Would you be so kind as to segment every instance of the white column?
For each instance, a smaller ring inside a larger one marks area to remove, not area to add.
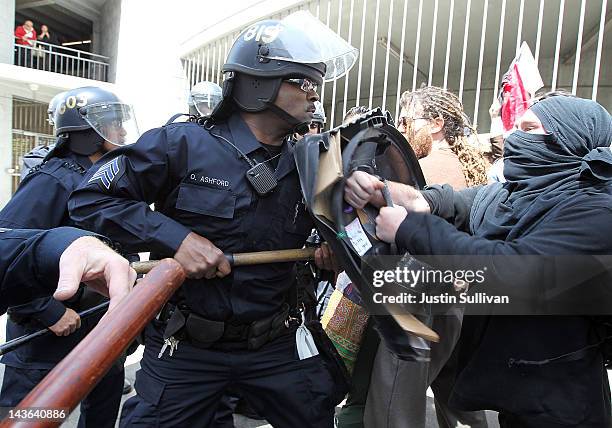
[[[12,158],[12,94],[4,90],[0,86],[0,208],[4,206],[11,196],[11,189],[12,177],[7,173],[7,169],[11,168]],[[12,64],[14,55],[14,44],[13,40],[15,9],[15,0],[0,0],[0,63],[5,63]]]
[[[13,50],[14,19],[15,19],[15,0],[0,0],[0,63],[8,63],[12,64],[14,55]]]
[[[11,196],[12,176],[8,174],[7,170],[12,167],[12,94],[4,90],[0,85],[0,209],[7,203]]]

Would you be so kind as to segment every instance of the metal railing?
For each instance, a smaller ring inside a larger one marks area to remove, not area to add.
[[[33,46],[19,44],[15,43],[15,53],[14,64],[20,66],[84,78],[102,81],[107,81],[109,57],[38,41],[36,41]]]
[[[566,89],[581,97],[597,100],[607,108],[611,108],[612,92],[611,74],[604,71],[610,66],[610,27],[612,12],[608,0],[310,0],[274,14],[270,18],[282,18],[291,12],[301,9],[309,10],[312,14],[360,50],[358,62],[347,75],[335,82],[322,85],[320,95],[326,110],[329,124],[338,126],[346,109],[356,105],[381,106],[398,117],[400,93],[426,85],[441,86],[455,92],[463,102],[465,111],[482,132],[488,131],[489,107],[497,95],[500,82],[523,41],[527,42],[533,53],[545,85],[544,90]],[[221,69],[228,50],[239,31],[249,23],[243,25],[203,45],[183,58],[184,71],[191,86],[201,80],[222,81]]]

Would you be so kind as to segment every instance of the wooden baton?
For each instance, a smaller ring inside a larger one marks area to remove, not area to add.
[[[316,248],[312,247],[306,247],[308,248],[270,251],[265,251],[245,253],[225,254],[231,266],[241,266],[261,264],[314,260],[314,255]],[[160,262],[156,260],[149,260],[151,261],[133,262],[131,265],[138,274],[146,274]]]

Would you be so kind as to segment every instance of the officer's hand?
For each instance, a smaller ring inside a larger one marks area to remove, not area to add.
[[[339,269],[333,252],[327,243],[323,242],[320,247],[316,249],[314,255],[315,259],[315,263],[318,268],[324,270],[328,270],[337,272]]]
[[[64,315],[53,325],[48,328],[56,335],[59,336],[67,336],[75,332],[81,325],[81,320],[78,314],[73,310],[67,307]]]
[[[203,278],[210,279],[216,276],[221,278],[227,275],[231,272],[231,268],[227,259],[221,250],[214,245],[207,239],[191,231],[181,244],[174,257],[183,267],[188,277],[198,279]]]
[[[397,231],[397,230],[408,214],[405,208],[400,206],[393,207],[384,207],[380,209],[379,214],[376,219],[376,234],[378,238],[388,243],[394,243]]]
[[[130,292],[136,278],[136,272],[129,266],[129,262],[98,239],[91,236],[85,236],[76,240],[65,250],[60,259],[59,266],[59,277],[58,286],[54,296],[57,300],[66,300],[73,296],[79,288],[79,284],[83,282],[102,295],[110,297],[109,312]]]
[[[363,208],[368,202],[378,207],[385,205],[384,198],[381,191],[384,187],[384,183],[375,177],[363,171],[354,171],[347,180],[344,192],[344,198],[349,204],[356,208]]]

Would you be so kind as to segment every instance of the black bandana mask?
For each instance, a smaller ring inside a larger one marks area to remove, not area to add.
[[[501,239],[514,239],[551,208],[582,192],[597,193],[608,193],[612,184],[612,152],[609,145],[612,140],[612,120],[605,108],[593,101],[573,97],[557,96],[535,103],[530,109],[537,117],[548,134],[533,134],[516,130],[506,138],[504,146],[504,176],[508,181],[502,185],[485,187],[480,199],[488,203],[476,203],[472,213],[471,224],[473,232],[479,236]]]
[[[515,130],[504,140],[504,176],[508,182],[518,182],[522,180],[545,174],[551,174],[550,167],[557,165],[562,169],[567,168],[567,165],[560,165],[557,140],[553,134],[535,134],[529,133],[519,130]]]

